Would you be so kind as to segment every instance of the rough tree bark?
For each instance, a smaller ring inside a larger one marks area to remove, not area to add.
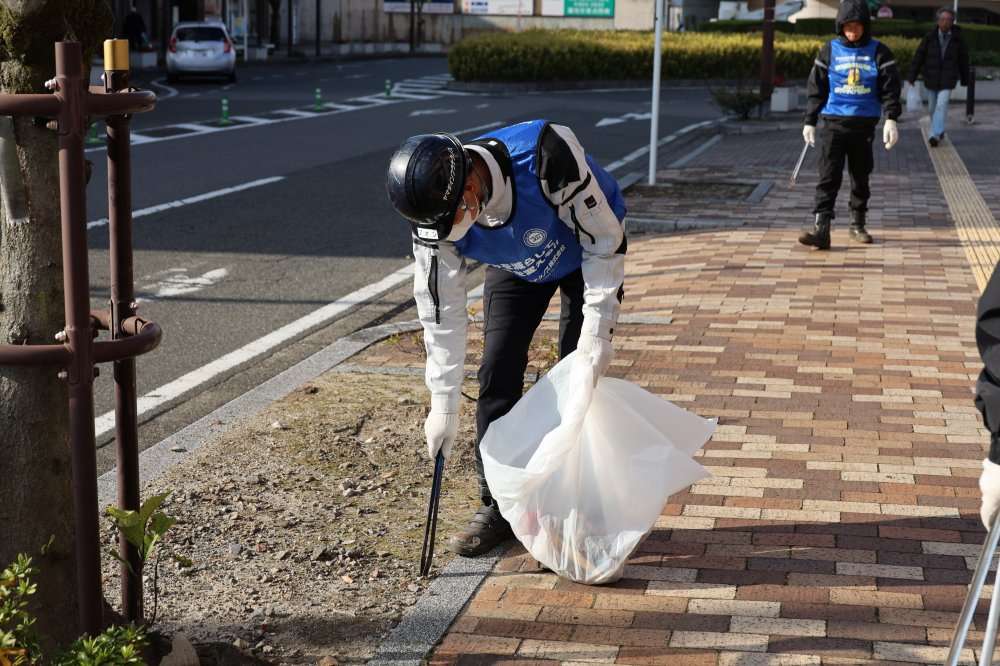
[[[48,657],[79,635],[66,386],[56,375],[58,368],[0,367],[0,525],[4,525],[0,548],[0,569],[22,552],[30,554],[40,572],[34,579],[39,585],[32,606]],[[64,327],[57,140],[56,132],[35,125],[32,118],[0,118],[0,342],[11,344],[53,344],[55,333]],[[89,72],[90,56],[105,38],[111,36],[112,17],[107,0],[0,0],[0,91],[7,93],[45,93],[44,81],[55,76],[54,42],[81,40]]]

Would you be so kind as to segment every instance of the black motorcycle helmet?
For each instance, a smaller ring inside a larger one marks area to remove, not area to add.
[[[450,233],[471,165],[468,154],[456,136],[446,133],[416,135],[403,143],[395,152],[390,161],[386,179],[386,190],[393,207],[413,224],[413,231],[419,237],[428,240],[443,240]]]

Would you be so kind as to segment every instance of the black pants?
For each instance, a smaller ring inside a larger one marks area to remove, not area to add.
[[[478,375],[480,390],[477,406],[477,428],[476,465],[481,496],[484,504],[491,504],[492,498],[484,476],[480,444],[490,423],[506,414],[522,396],[530,343],[557,288],[561,294],[561,312],[559,332],[559,359],[563,358],[576,349],[583,322],[584,283],[581,270],[576,270],[558,281],[534,283],[523,280],[506,271],[490,266],[486,271],[484,290],[484,340],[483,359]]]
[[[814,213],[834,212],[837,195],[842,183],[844,166],[846,161],[851,182],[850,210],[858,212],[866,212],[870,196],[869,177],[874,167],[872,146],[875,133],[875,125],[861,124],[850,125],[826,121],[820,133],[820,177],[816,188]]]

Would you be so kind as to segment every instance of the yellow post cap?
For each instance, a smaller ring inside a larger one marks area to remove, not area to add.
[[[109,39],[104,41],[104,68],[108,71],[129,71],[129,44],[127,39]]]

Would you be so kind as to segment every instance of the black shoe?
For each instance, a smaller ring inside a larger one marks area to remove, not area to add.
[[[937,147],[939,144],[939,138],[935,136],[931,136],[928,141],[929,145],[932,147]]]
[[[871,244],[873,240],[870,234],[869,235],[864,226],[858,226],[852,225],[849,229],[849,237],[856,242],[864,244]]]
[[[463,556],[470,557],[478,556],[491,550],[497,545],[514,537],[513,533],[508,522],[504,519],[495,505],[488,505],[479,508],[466,528],[450,537],[446,546],[447,550]]]
[[[832,213],[816,213],[815,221],[813,225],[803,228],[799,236],[798,240],[801,244],[816,247],[819,249],[829,249],[831,244],[830,235],[830,229],[831,221],[833,217]]]

